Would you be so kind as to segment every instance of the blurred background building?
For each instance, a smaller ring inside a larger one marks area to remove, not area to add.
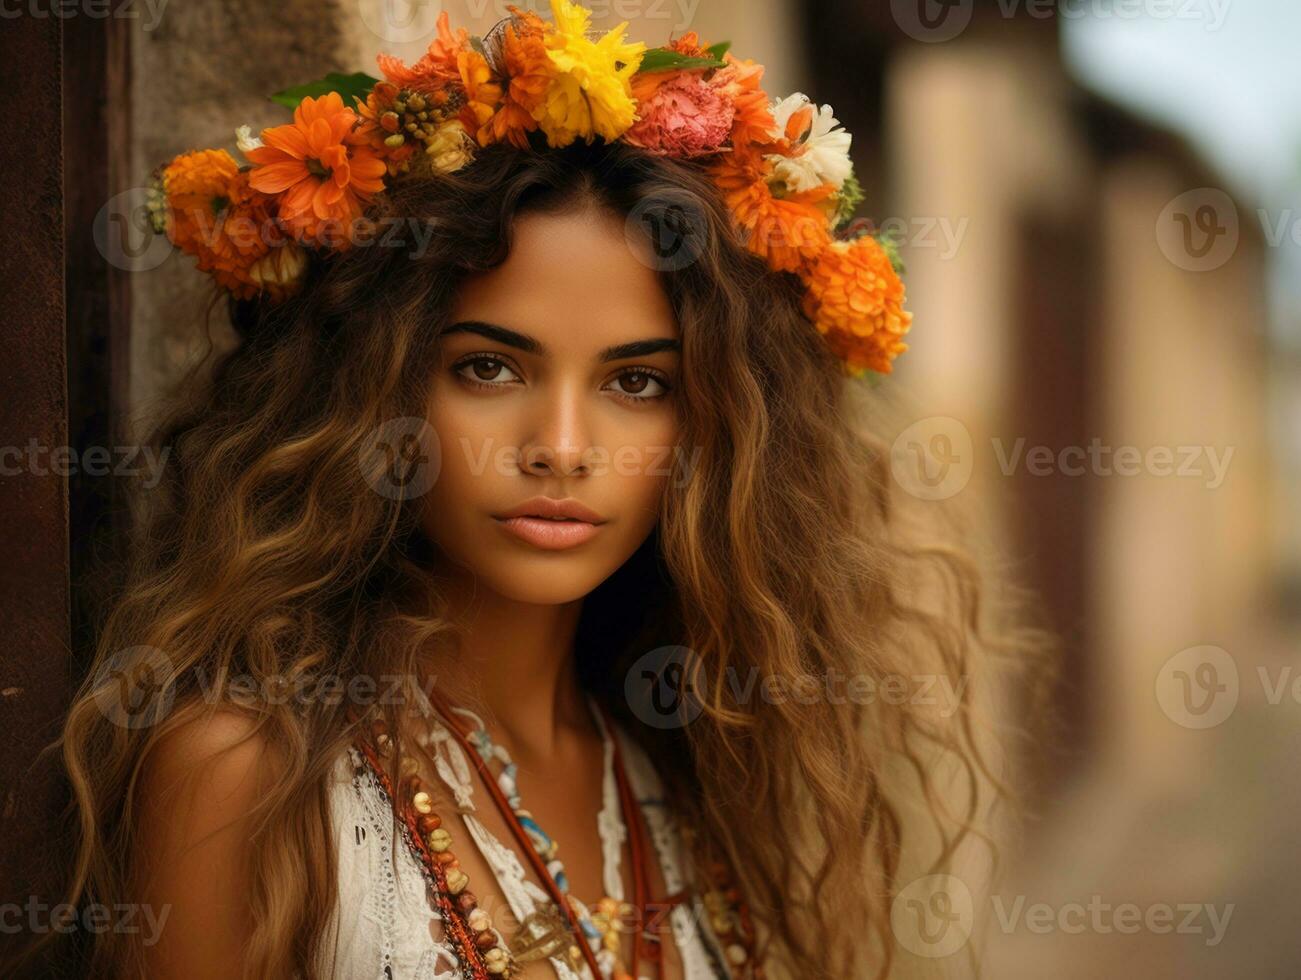
[[[987,511],[1006,555],[1041,596],[1064,643],[1064,674],[1056,694],[1065,743],[1031,785],[1040,815],[1024,851],[1014,855],[988,977],[1282,978],[1301,970],[1301,941],[1285,919],[1300,895],[1301,852],[1288,834],[1301,782],[1292,760],[1301,722],[1301,685],[1295,685],[1301,622],[1301,248],[1301,70],[1295,56],[1301,9],[1286,0],[596,0],[597,27],[629,20],[636,39],[668,38],[690,30],[767,64],[766,89],[776,96],[800,89],[831,105],[854,136],[855,165],[868,197],[861,210],[900,238],[915,327],[892,381],[912,406],[908,437],[940,476]],[[84,444],[133,434],[208,342],[200,332],[206,284],[181,255],[131,270],[108,268],[72,232],[182,147],[234,146],[233,120],[266,127],[284,119],[265,94],[337,69],[371,71],[381,50],[414,60],[426,47],[439,11],[482,34],[506,12],[498,0],[361,0],[199,3],[172,0],[155,22],[68,20],[49,54],[63,53],[65,141],[85,151],[67,194],[68,263],[80,262],[67,293],[69,438]],[[72,539],[90,534],[106,502],[73,481]],[[1014,912],[1039,904],[1049,909],[1046,927]],[[17,659],[4,669],[21,678],[30,690],[34,669]]]

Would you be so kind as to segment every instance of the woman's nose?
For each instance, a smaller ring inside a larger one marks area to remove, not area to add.
[[[590,464],[591,446],[587,405],[583,391],[577,384],[561,383],[544,394],[528,410],[536,413],[528,422],[530,435],[521,446],[521,470],[535,474],[564,476],[586,472]]]

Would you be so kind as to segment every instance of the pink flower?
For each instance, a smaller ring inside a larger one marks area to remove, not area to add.
[[[731,133],[735,110],[732,103],[699,77],[698,73],[683,72],[676,77],[660,84],[649,98],[638,105],[639,119],[625,135],[625,140],[654,154],[686,158],[702,156],[717,152],[723,147]]]

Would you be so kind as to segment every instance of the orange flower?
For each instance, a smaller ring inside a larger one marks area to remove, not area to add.
[[[688,31],[678,38],[670,42],[668,46],[675,51],[686,56],[703,58],[710,57],[708,46],[702,43],[696,31]]]
[[[384,160],[389,175],[394,176],[406,169],[409,159],[416,151],[417,145],[401,133],[401,117],[393,108],[398,92],[397,86],[390,82],[380,81],[372,88],[365,101],[357,104],[357,111],[360,121],[357,130],[357,135],[364,138],[374,154]],[[395,146],[385,141],[396,135],[403,135],[402,141]]]
[[[258,291],[259,285],[249,270],[275,244],[283,240],[267,209],[268,199],[251,188],[247,172],[241,172],[235,160],[225,150],[201,150],[183,154],[173,159],[163,170],[162,177],[167,207],[167,236],[180,249],[196,257],[199,270],[212,273],[218,282],[241,298],[249,298]]]
[[[745,154],[758,144],[767,144],[771,138],[771,132],[775,125],[768,96],[760,84],[765,68],[749,59],[742,61],[729,52],[724,55],[727,66],[716,71],[709,82],[734,103],[735,109],[732,137],[732,144],[736,151]]]
[[[359,116],[344,105],[337,91],[318,98],[306,97],[297,105],[293,123],[262,130],[261,137],[265,145],[248,150],[245,155],[256,164],[248,179],[252,188],[278,197],[278,217],[301,240],[315,238],[329,226],[349,223],[361,214],[362,206],[375,193],[382,191],[386,165],[370,147],[366,136],[353,131]],[[340,240],[340,247],[347,246],[345,238]]]
[[[458,82],[461,76],[458,60],[458,54],[469,47],[469,35],[465,28],[459,28],[455,33],[451,32],[448,12],[444,9],[437,20],[437,35],[424,55],[413,66],[408,66],[398,57],[386,54],[379,54],[376,61],[387,80],[402,88],[407,88],[427,94],[431,94],[441,87]]]
[[[904,310],[905,289],[884,248],[869,234],[850,241],[834,241],[821,255],[805,277],[804,310],[833,351],[844,360],[850,373],[858,377],[868,370],[891,373],[893,358],[908,349],[902,338],[911,326],[912,314]]]
[[[494,142],[508,142],[520,149],[528,149],[528,133],[539,128],[533,113],[544,103],[548,87],[555,73],[545,44],[545,24],[535,12],[522,10],[511,4],[508,9],[513,15],[502,34],[501,52],[505,73],[509,81],[503,95],[501,106],[484,129],[479,132],[479,140],[484,146]]]
[[[460,77],[466,98],[460,114],[461,121],[469,133],[476,134],[480,145],[486,146],[491,142],[490,123],[503,97],[502,85],[497,82],[494,72],[484,56],[474,49],[460,51],[457,61]]]
[[[758,156],[729,153],[723,155],[709,168],[711,176],[721,192],[750,251],[764,258],[774,271],[803,272],[814,262],[830,242],[827,216],[818,203],[835,191],[831,185],[824,185],[814,190],[781,198],[774,197]]]

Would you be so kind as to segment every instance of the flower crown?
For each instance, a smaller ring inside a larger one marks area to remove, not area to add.
[[[760,86],[764,66],[732,56],[727,42],[704,46],[693,31],[658,49],[625,40],[626,21],[598,38],[590,30],[591,11],[568,0],[550,0],[553,23],[515,6],[485,39],[451,30],[445,10],[427,52],[411,66],[390,54],[377,56],[383,80],[362,73],[340,74],[275,94],[271,99],[294,109],[293,122],[264,129],[256,139],[246,125],[236,130],[238,148],[249,163],[242,166],[223,148],[184,152],[154,172],[149,205],[153,226],[238,298],[281,300],[298,288],[309,253],[348,248],[348,237],[330,234],[360,218],[365,207],[395,179],[457,171],[493,142],[529,149],[531,132],[540,131],[551,148],[599,138],[700,165],[716,185],[733,218],[738,237],[774,271],[796,273],[804,284],[803,310],[852,376],[889,372],[913,317],[905,309],[897,248],[852,216],[863,197],[849,154],[851,139],[827,105],[817,106],[801,93],[773,102]]]

